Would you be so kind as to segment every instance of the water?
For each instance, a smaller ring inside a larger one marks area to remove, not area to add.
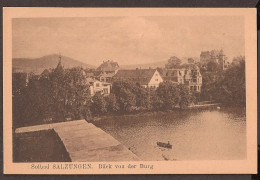
[[[220,110],[215,109],[207,110],[191,110],[172,112],[167,112],[147,113],[140,115],[130,115],[124,116],[108,117],[102,121],[96,122],[95,124],[118,140],[143,160],[155,161],[158,160],[221,160],[244,159],[246,158],[246,124],[245,109],[239,108],[223,108]],[[171,150],[157,147],[156,142],[158,141],[167,143],[169,141],[174,146]]]

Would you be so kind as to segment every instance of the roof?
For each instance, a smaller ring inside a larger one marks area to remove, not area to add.
[[[114,71],[118,69],[119,67],[118,63],[113,61],[108,60],[108,61],[103,62],[97,69],[97,70],[102,71]]]
[[[114,73],[109,73],[109,72],[94,70],[96,71],[84,71],[86,72],[86,76],[89,77],[102,77],[100,76],[105,77],[110,77],[110,78],[114,76]]]
[[[119,71],[115,74],[114,78],[119,79],[127,79],[136,81],[140,83],[141,84],[148,84],[150,81],[152,77],[157,70],[155,69],[137,69],[135,70],[117,70]]]
[[[177,73],[180,71],[184,71],[181,69],[164,69],[161,74],[161,75],[163,78],[171,76],[169,77],[176,77],[179,75]]]

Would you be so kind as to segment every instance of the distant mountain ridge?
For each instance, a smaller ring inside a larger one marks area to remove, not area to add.
[[[17,69],[21,70],[25,72],[31,72],[35,71],[39,69],[46,69],[55,68],[57,65],[59,61],[59,55],[57,54],[51,54],[53,55],[49,55],[38,58],[33,59],[29,58],[13,58],[12,62],[13,64],[13,69]],[[95,68],[95,66],[81,62],[77,60],[65,56],[61,56],[62,67],[63,65],[65,69],[66,68],[78,67],[79,66],[85,68]]]
[[[52,69],[56,67],[59,61],[59,55],[57,54],[51,54],[53,55],[49,55],[38,58],[13,58],[12,62],[13,64],[13,71],[16,72],[34,72],[35,74],[39,74],[45,70],[46,69]],[[62,67],[63,66],[65,67],[63,68],[81,67],[85,69],[95,69],[97,68],[93,65],[87,64],[74,59],[66,56],[61,56]],[[134,69],[138,68],[145,69],[153,68],[154,69],[158,67],[163,69],[168,62],[168,60],[156,62],[149,63],[130,65],[120,65],[119,63],[119,68],[122,69]],[[183,64],[188,62],[187,61],[188,57],[183,57],[179,59],[181,59]],[[199,61],[199,58],[194,57],[190,57],[193,58],[195,61]]]

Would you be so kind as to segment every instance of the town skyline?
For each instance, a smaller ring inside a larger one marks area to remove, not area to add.
[[[105,60],[112,60],[117,62],[122,65],[126,65],[152,63],[168,60],[171,56],[184,57],[197,57],[199,58],[201,51],[209,51],[215,49],[219,50],[223,49],[230,63],[235,56],[244,55],[244,19],[241,17],[196,17],[175,16],[171,17],[131,17],[75,18],[47,18],[13,19],[13,58],[38,58],[47,55],[60,53],[65,56],[73,58],[81,62],[97,66]],[[183,25],[178,26],[179,22]]]

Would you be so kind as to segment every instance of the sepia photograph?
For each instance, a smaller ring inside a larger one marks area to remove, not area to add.
[[[197,14],[193,15],[182,13],[164,13],[155,9],[155,13],[140,13],[129,8],[126,14],[122,9],[108,9],[107,13],[99,14],[100,9],[90,15],[82,16],[65,16],[66,10],[60,10],[64,15],[55,16],[51,15],[30,17],[26,15],[10,18],[9,29],[11,47],[8,51],[11,55],[8,60],[10,77],[9,81],[11,89],[9,101],[12,105],[9,112],[11,119],[3,119],[10,124],[8,131],[11,155],[11,163],[23,165],[29,163],[29,170],[63,169],[65,161],[70,169],[81,169],[103,170],[116,169],[138,169],[137,173],[155,173],[156,166],[162,168],[164,163],[195,163],[204,161],[212,163],[221,161],[228,162],[247,162],[252,156],[256,156],[256,110],[255,98],[256,84],[254,80],[256,72],[256,50],[249,55],[248,50],[256,48],[255,30],[251,28],[252,34],[246,30],[249,19],[246,15],[248,11],[238,11],[234,14],[228,14],[228,10],[216,10],[209,15]],[[256,161],[250,161],[250,172],[256,169]],[[165,12],[176,12],[172,8]],[[202,167],[198,172],[205,172]],[[132,162],[125,164],[116,162]],[[253,24],[256,19],[250,19]],[[88,12],[89,8],[81,11]]]

